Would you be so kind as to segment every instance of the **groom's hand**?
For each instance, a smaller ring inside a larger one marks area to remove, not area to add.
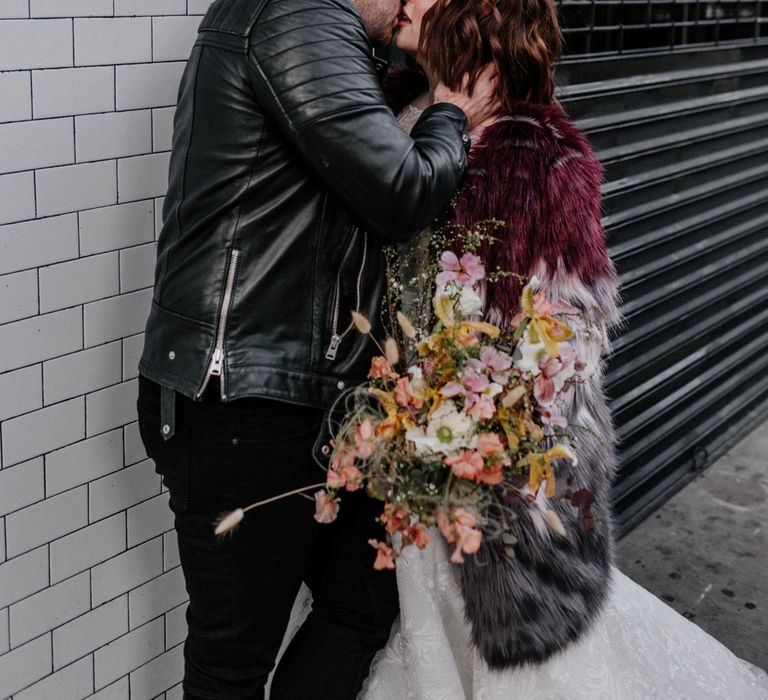
[[[499,109],[501,105],[497,96],[498,82],[496,70],[494,64],[490,64],[481,71],[470,96],[468,89],[469,74],[465,74],[458,90],[453,91],[441,82],[435,89],[434,102],[447,102],[455,105],[464,111],[469,122],[469,128],[472,130]]]

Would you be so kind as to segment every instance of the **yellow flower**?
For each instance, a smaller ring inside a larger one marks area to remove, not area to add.
[[[558,443],[544,453],[533,453],[517,461],[516,467],[530,466],[530,472],[528,486],[532,493],[537,493],[541,482],[546,481],[545,495],[552,498],[555,494],[555,476],[550,462],[555,459],[568,458],[576,465],[577,459],[573,452],[564,444]]]
[[[443,295],[437,298],[434,303],[435,314],[442,324],[447,328],[452,327],[455,323],[455,316],[454,303],[451,297]]]
[[[401,412],[399,407],[392,393],[374,388],[368,389],[380,402],[387,416],[386,418],[377,425],[377,436],[386,439],[391,439],[400,430],[406,430],[415,426],[415,422],[412,416],[407,412]]]
[[[521,300],[522,315],[530,319],[527,327],[531,344],[543,343],[546,351],[551,357],[558,357],[560,353],[559,342],[565,341],[571,338],[573,334],[572,328],[552,317],[553,307],[544,294],[533,292],[533,285],[529,283],[522,291]]]

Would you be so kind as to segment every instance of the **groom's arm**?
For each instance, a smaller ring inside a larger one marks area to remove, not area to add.
[[[302,154],[307,163],[366,227],[394,240],[406,240],[429,224],[447,205],[468,163],[463,142],[468,127],[466,115],[458,107],[445,103],[428,108],[412,131],[413,138],[405,133],[385,103],[372,60],[369,42],[359,15],[349,0],[270,0],[251,34],[249,61],[252,84],[265,112]]]

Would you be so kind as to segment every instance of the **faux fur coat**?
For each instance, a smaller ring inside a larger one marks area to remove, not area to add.
[[[579,509],[566,499],[550,499],[545,506],[558,512],[567,534],[557,534],[543,522],[543,492],[532,504],[515,506],[516,558],[502,557],[503,544],[486,537],[480,551],[457,568],[474,643],[491,668],[500,669],[539,664],[584,635],[600,614],[609,593],[614,555],[614,533],[609,496],[617,468],[617,436],[602,385],[606,357],[611,351],[609,334],[623,324],[617,273],[607,252],[601,220],[600,186],[604,173],[583,133],[572,124],[559,106],[519,102],[484,131],[472,148],[469,167],[454,206],[445,213],[446,221],[467,225],[492,218],[504,220],[504,227],[493,234],[503,240],[482,252],[489,269],[501,268],[539,277],[539,291],[581,309],[584,323],[571,324],[572,316],[563,319],[574,327],[573,347],[588,364],[589,380],[566,393],[567,401],[555,413],[565,417],[576,440],[569,444],[579,461],[570,471],[575,477],[573,491],[584,488],[594,493],[591,528],[583,506]],[[489,321],[506,324],[519,309],[520,282],[511,276],[487,288],[484,308]],[[395,114],[428,87],[424,75],[409,69],[390,71],[383,83],[385,95]],[[555,464],[555,473],[562,476],[563,464]]]

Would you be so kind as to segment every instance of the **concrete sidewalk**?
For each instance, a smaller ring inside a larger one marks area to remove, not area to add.
[[[627,575],[720,641],[737,655],[768,670],[768,421],[765,421],[618,543],[617,566]]]

